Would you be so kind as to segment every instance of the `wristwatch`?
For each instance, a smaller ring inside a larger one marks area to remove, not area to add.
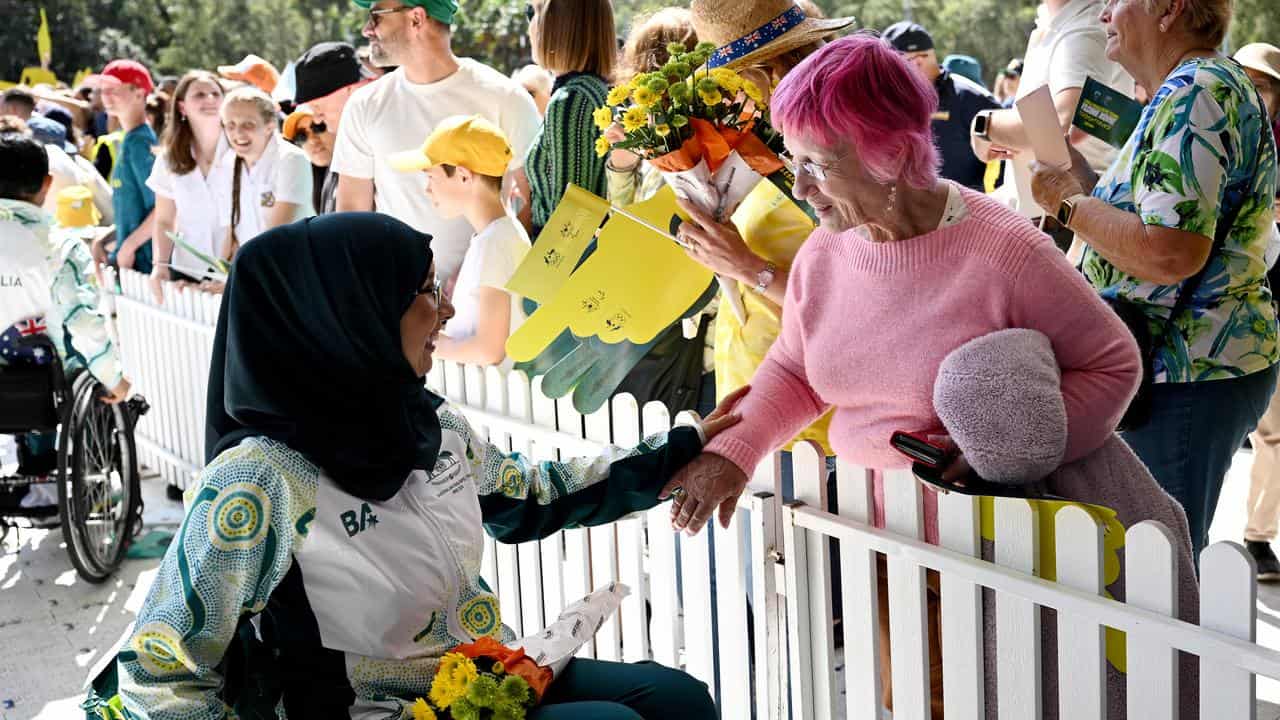
[[[971,125],[971,132],[973,136],[988,142],[990,142],[989,129],[991,111],[985,110],[976,114],[973,118]]]
[[[756,282],[754,289],[757,293],[763,295],[772,283],[776,274],[776,266],[770,262],[766,262],[765,267],[757,273]]]
[[[1078,193],[1068,198],[1062,200],[1056,212],[1056,219],[1061,226],[1069,229],[1077,206],[1083,200],[1090,197],[1082,193]]]

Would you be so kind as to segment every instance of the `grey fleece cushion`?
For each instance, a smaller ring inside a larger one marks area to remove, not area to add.
[[[933,401],[937,415],[976,473],[988,481],[1015,484],[1041,481],[1061,464],[1067,440],[1067,417],[1060,387],[1060,372],[1048,337],[1034,330],[1008,328],[972,340],[950,353],[941,364],[935,383]]]

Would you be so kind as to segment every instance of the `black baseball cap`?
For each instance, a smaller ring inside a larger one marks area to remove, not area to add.
[[[905,53],[919,52],[935,48],[931,35],[920,25],[909,21],[901,21],[889,26],[882,34],[882,39],[887,42],[900,52]]]
[[[331,41],[317,44],[306,51],[294,64],[295,84],[294,104],[299,105],[330,94],[344,87],[370,78],[357,58],[355,48],[348,43]]]

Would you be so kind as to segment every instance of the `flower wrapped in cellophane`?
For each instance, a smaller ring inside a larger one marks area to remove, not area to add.
[[[541,700],[556,674],[562,671],[581,647],[590,640],[609,616],[613,615],[630,591],[625,584],[612,583],[565,608],[558,620],[540,632],[507,647],[491,637],[482,637],[473,642],[459,645],[442,657],[426,698],[417,698],[410,708],[415,720],[523,720]]]
[[[758,182],[782,169],[782,163],[768,141],[775,134],[768,122],[768,108],[760,87],[728,68],[706,69],[705,63],[715,49],[712,43],[701,43],[690,53],[679,42],[668,48],[671,60],[655,72],[640,74],[611,89],[604,106],[597,109],[593,120],[603,133],[619,124],[626,137],[613,143],[605,134],[597,140],[596,151],[602,156],[613,150],[628,150],[648,160],[679,195],[721,221],[727,219]],[[728,296],[736,299],[731,280],[720,278]]]

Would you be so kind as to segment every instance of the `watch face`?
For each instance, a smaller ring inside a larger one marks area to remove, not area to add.
[[[986,138],[987,133],[987,125],[989,116],[985,114],[981,114],[974,117],[974,132],[977,136]]]

